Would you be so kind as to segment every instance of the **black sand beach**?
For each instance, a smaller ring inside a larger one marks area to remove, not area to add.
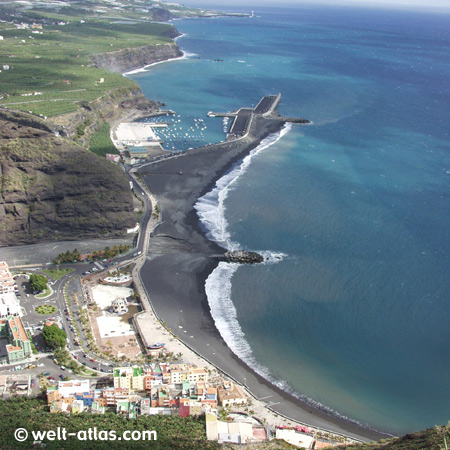
[[[277,388],[257,374],[231,352],[216,329],[210,312],[204,287],[206,279],[218,263],[210,255],[224,253],[223,249],[207,239],[199,228],[197,215],[193,207],[198,198],[208,192],[225,171],[255,148],[265,137],[280,130],[284,124],[282,120],[257,118],[252,128],[252,137],[224,145],[210,146],[209,150],[197,149],[177,158],[168,160],[157,165],[144,167],[140,171],[151,192],[157,197],[162,215],[162,224],[156,229],[150,242],[149,257],[141,272],[141,277],[157,314],[180,339],[204,357],[241,383],[246,385],[257,398],[265,398],[265,402],[272,404],[274,410],[298,421],[363,440],[377,440],[387,436],[380,433],[368,430],[318,410]]]

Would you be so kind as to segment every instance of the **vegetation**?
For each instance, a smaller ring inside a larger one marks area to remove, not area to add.
[[[445,426],[437,426],[431,429],[408,434],[400,438],[388,439],[381,440],[380,442],[374,443],[359,444],[335,447],[336,449],[357,450],[446,450],[450,449],[450,425]]]
[[[114,245],[112,248],[106,247],[102,250],[92,252],[85,257],[86,260],[100,260],[106,258],[110,259],[115,257],[130,250],[131,247],[129,245],[121,244],[118,246]],[[64,253],[60,253],[53,261],[54,264],[69,263],[73,263],[77,262],[81,260],[81,256],[78,250],[74,249],[72,252],[68,250]]]
[[[84,375],[94,374],[93,372],[77,362],[71,357],[69,352],[64,348],[57,348],[54,352],[55,359],[59,362],[57,363],[64,366],[68,369],[72,371],[77,374],[86,374]]]
[[[33,291],[42,292],[46,290],[48,288],[47,284],[48,280],[47,279],[44,275],[38,274],[32,274],[29,281],[31,290]]]
[[[126,430],[134,431],[155,430],[157,434],[157,441],[132,441],[119,447],[126,449],[146,449],[150,448],[163,450],[192,449],[212,450],[221,448],[216,442],[209,442],[206,438],[204,417],[192,417],[182,418],[175,416],[138,416],[136,420],[131,420],[112,412],[108,412],[103,415],[97,415],[85,413],[68,417],[64,414],[50,414],[44,398],[30,398],[20,397],[10,400],[0,400],[0,414],[3,422],[0,437],[0,448],[11,449],[30,449],[34,441],[30,431],[41,430],[55,430],[59,427],[65,427],[67,434],[95,428],[106,431],[114,430],[117,436],[121,436]],[[44,441],[47,450],[64,448],[66,450],[83,448],[98,449],[109,449],[117,447],[110,441],[90,440],[87,447],[75,437],[69,437],[63,442],[56,440],[52,441],[48,440]],[[17,428],[26,428],[30,433],[28,439],[23,442],[16,441],[13,434]]]
[[[90,141],[89,148],[92,152],[100,156],[106,156],[106,154],[119,154],[110,137],[110,126],[108,122],[103,122],[99,130],[93,134]]]
[[[0,18],[16,23],[34,24],[43,28],[27,29],[19,29],[6,22],[0,26],[0,33],[3,37],[2,46],[2,53],[9,56],[2,62],[10,68],[2,71],[0,75],[1,90],[0,105],[23,110],[46,116],[53,116],[76,111],[82,102],[90,102],[119,87],[136,87],[135,82],[118,74],[90,66],[89,56],[129,48],[168,43],[176,32],[172,25],[142,21],[138,23],[117,22],[118,18],[134,17],[133,11],[116,11],[107,3],[91,1],[75,7],[49,8],[38,7],[19,11],[19,4],[8,5],[2,2],[0,9]],[[79,138],[89,124],[83,123],[76,132]],[[97,5],[105,10],[96,9]]]
[[[56,349],[60,349],[65,347],[66,343],[67,336],[64,330],[60,329],[57,324],[53,324],[49,326],[45,325],[43,329],[43,336],[46,342],[51,348]]]
[[[72,252],[68,250],[64,253],[60,253],[54,260],[53,263],[57,265],[63,263],[73,263],[78,262],[81,258],[81,256],[78,250],[74,249]]]
[[[57,280],[61,278],[65,275],[74,271],[74,269],[72,268],[63,268],[61,269],[43,269],[42,271],[51,277],[55,280]]]
[[[52,305],[40,305],[35,307],[35,311],[39,314],[45,315],[49,315],[55,313],[57,310],[56,306]]]

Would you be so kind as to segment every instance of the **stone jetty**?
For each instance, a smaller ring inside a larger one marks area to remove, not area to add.
[[[263,256],[255,252],[242,251],[229,251],[224,254],[224,260],[228,262],[240,263],[249,264],[260,263],[264,260]]]

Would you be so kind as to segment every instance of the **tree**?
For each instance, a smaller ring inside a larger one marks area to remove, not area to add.
[[[48,345],[54,349],[59,349],[64,348],[66,344],[66,340],[67,336],[65,332],[55,324],[50,325],[52,326],[45,325],[42,333],[45,340]]]
[[[36,291],[41,292],[46,290],[47,288],[47,284],[48,280],[47,279],[44,275],[38,274],[32,274],[29,281],[32,291]]]

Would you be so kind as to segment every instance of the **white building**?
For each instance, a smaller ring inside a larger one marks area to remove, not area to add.
[[[22,317],[23,311],[16,296],[14,292],[7,292],[9,293],[0,294],[0,318],[5,318],[9,316],[17,316]]]
[[[15,283],[13,278],[9,270],[8,264],[4,261],[0,261],[0,294],[13,293],[14,293],[14,287]]]
[[[63,381],[59,381],[58,386],[58,390],[63,398],[68,397],[77,393],[82,393],[90,391],[90,384],[88,379],[86,380],[77,380]]]
[[[277,427],[276,434],[276,438],[281,439],[293,445],[298,447],[302,447],[306,449],[310,449],[314,448],[313,446],[314,442],[314,438],[306,434],[298,432],[293,429],[278,429]]]

